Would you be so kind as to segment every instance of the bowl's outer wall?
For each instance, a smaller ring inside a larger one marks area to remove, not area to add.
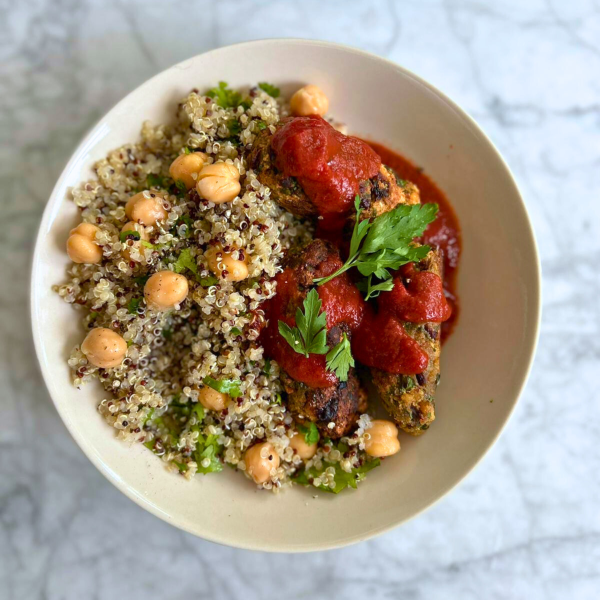
[[[430,86],[396,65],[365,53],[325,43],[288,40],[272,40],[223,48],[188,60],[151,79],[119,103],[87,136],[65,169],[51,197],[39,233],[32,273],[32,320],[37,352],[48,388],[60,414],[77,443],[107,478],[142,506],[175,525],[207,539],[240,547],[282,551],[321,549],[351,543],[383,531],[419,513],[459,482],[491,446],[509,417],[525,382],[536,345],[539,316],[539,269],[534,238],[519,192],[508,170],[489,140],[465,114]],[[66,360],[71,348],[82,339],[81,313],[61,301],[50,286],[64,281],[68,262],[64,249],[67,232],[77,222],[77,209],[66,199],[69,188],[93,177],[91,166],[110,150],[137,139],[142,121],[162,122],[172,120],[177,101],[193,87],[204,89],[224,79],[236,88],[270,80],[289,93],[303,83],[316,83],[329,95],[331,114],[357,134],[384,143],[418,163],[446,192],[458,214],[463,234],[463,255],[459,275],[461,314],[458,327],[444,349],[436,422],[420,440],[402,436],[402,452],[373,472],[359,490],[337,496],[300,488],[277,495],[256,491],[244,477],[227,469],[219,476],[199,476],[191,483],[166,471],[163,464],[141,445],[132,447],[116,440],[112,430],[97,413],[96,406],[105,393],[95,384],[78,391],[72,386]]]

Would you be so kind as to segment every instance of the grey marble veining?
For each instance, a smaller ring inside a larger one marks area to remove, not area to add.
[[[220,598],[340,598],[351,597],[434,599],[461,598],[595,599],[600,597],[600,416],[598,384],[600,361],[600,5],[599,0],[506,0],[318,1],[232,0],[180,2],[161,0],[33,0],[21,3],[0,0],[0,194],[3,220],[0,254],[0,599]],[[82,134],[114,103],[145,79],[175,62],[217,46],[250,39],[277,36],[318,38],[351,44],[396,60],[437,85],[472,114],[492,137],[519,179],[535,228],[543,263],[544,316],[540,346],[531,379],[513,420],[495,448],[467,480],[431,510],[386,536],[343,550],[299,556],[258,554],[216,546],[178,531],[140,509],[111,486],[79,451],[55,412],[36,367],[28,321],[28,271],[34,233],[51,188]]]

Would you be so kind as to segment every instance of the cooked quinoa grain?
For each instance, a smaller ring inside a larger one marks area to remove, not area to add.
[[[321,437],[315,452],[298,451],[299,444],[289,444],[297,428],[283,401],[277,363],[265,359],[257,338],[264,319],[261,303],[275,294],[274,277],[287,250],[311,240],[312,227],[283,210],[270,197],[270,191],[247,168],[246,157],[258,132],[273,127],[289,110],[284,103],[256,87],[244,96],[221,85],[205,95],[193,90],[177,107],[175,125],[143,125],[139,142],[122,146],[94,165],[97,178],[70,192],[80,212],[81,222],[96,227],[93,243],[102,254],[72,263],[66,283],[55,288],[60,296],[80,310],[86,332],[107,331],[123,343],[121,362],[95,360],[96,364],[118,364],[111,368],[95,367],[89,347],[79,344],[67,359],[77,388],[96,378],[107,392],[98,410],[122,440],[143,443],[172,470],[186,477],[221,471],[224,463],[246,472],[249,457],[268,466],[268,474],[250,471],[258,486],[276,491],[294,481],[333,492],[356,484],[378,461],[368,460],[364,447],[370,417],[362,415],[353,434],[334,443]]]

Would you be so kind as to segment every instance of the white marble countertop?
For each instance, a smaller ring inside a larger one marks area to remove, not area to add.
[[[341,598],[350,597],[433,599],[461,598],[597,599],[600,595],[600,457],[598,373],[600,369],[600,15],[598,0],[499,0],[325,1],[230,0],[183,2],[160,0],[35,0],[0,4],[3,33],[0,37],[0,181],[4,226],[0,242],[0,384],[0,595],[1,599],[230,598]],[[29,329],[27,281],[32,242],[44,204],[59,173],[85,130],[123,95],[170,64],[217,46],[258,37],[315,37],[354,45],[393,59],[431,81],[475,117],[500,148],[520,182],[537,235],[544,274],[544,315],[539,349],[532,375],[516,414],[496,447],[459,488],[429,511],[400,528],[377,539],[341,550],[300,556],[259,554],[213,545],[176,530],[140,509],[110,485],[81,453],[58,418],[37,369]]]

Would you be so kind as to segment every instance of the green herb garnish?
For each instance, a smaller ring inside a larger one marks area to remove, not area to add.
[[[187,188],[185,184],[182,180],[175,180],[174,183],[178,190],[183,193],[187,192]]]
[[[373,285],[372,274],[367,278],[360,281],[356,284],[359,290],[366,293],[365,300],[372,298],[378,297],[382,291],[391,291],[394,286],[394,281],[389,272],[387,271],[389,278],[385,279],[379,283]]]
[[[230,136],[239,136],[242,130],[242,126],[240,122],[236,119],[232,119],[227,122],[227,126],[230,134]]]
[[[282,397],[280,393],[275,393],[275,398],[274,403],[281,406],[282,404]]]
[[[295,351],[307,357],[311,354],[326,354],[329,349],[326,343],[326,312],[320,313],[322,304],[317,291],[313,289],[308,294],[303,303],[304,313],[299,307],[296,311],[296,327],[291,327],[281,320],[278,324],[279,332]]]
[[[218,435],[212,435],[204,436],[200,434],[198,440],[193,456],[195,461],[197,464],[197,472],[205,474],[223,471],[222,470],[223,466],[217,455],[221,452],[221,447],[217,442]],[[210,464],[206,467],[202,466],[202,461],[208,458],[210,460]]]
[[[153,249],[157,247],[156,246],[145,240],[141,240],[141,245],[147,248]]]
[[[264,371],[267,376],[270,376],[271,372],[271,360],[268,358],[265,359],[265,364]]]
[[[335,373],[339,380],[343,382],[348,380],[349,368],[355,366],[355,362],[352,355],[350,343],[345,332],[343,334],[343,338],[335,347],[328,352],[326,358],[328,370],[335,372]]]
[[[216,277],[212,276],[208,276],[210,277],[202,278],[198,281],[202,287],[209,287],[217,284],[219,280]]]
[[[261,131],[265,130],[267,127],[267,123],[261,120],[254,121],[257,125],[258,130]]]
[[[151,187],[164,188],[164,179],[161,175],[157,174],[152,174],[152,173],[147,175],[146,182],[148,187],[153,188]]]
[[[133,277],[133,281],[139,285],[139,286],[144,287],[150,276],[151,275],[145,275],[143,276]]]
[[[276,98],[280,96],[280,89],[277,87],[271,84],[265,82],[261,82],[257,84],[259,88],[264,91],[269,95],[274,98]]]
[[[142,301],[142,298],[133,298],[128,301],[127,306],[128,312],[131,314],[137,314],[138,309]]]
[[[235,108],[241,105],[245,107],[245,103],[248,103],[242,99],[242,96],[239,92],[229,89],[226,82],[220,81],[218,86],[209,90],[206,95],[211,98],[215,98],[215,102],[220,106],[224,108]]]
[[[317,487],[323,491],[337,494],[348,487],[355,489],[357,488],[357,483],[365,479],[366,473],[380,465],[380,459],[374,459],[366,462],[360,467],[354,469],[349,473],[343,470],[337,462],[334,466],[335,470],[334,479],[335,486],[333,489],[327,486],[323,485]],[[311,485],[311,481],[323,473],[314,467],[312,467],[292,477],[294,482],[304,485]]]
[[[204,384],[221,393],[227,394],[232,398],[236,398],[242,395],[240,387],[241,382],[237,380],[231,380],[225,379],[221,380],[217,380],[209,376],[208,376],[203,379]]]
[[[140,240],[141,237],[139,232],[132,230],[125,230],[127,231],[122,231],[119,235],[119,239],[121,243],[125,243],[128,239],[132,239],[136,241]]]
[[[231,333],[236,336],[238,336],[242,335],[242,331],[239,328],[235,327],[231,329]]]
[[[297,428],[299,432],[303,435],[306,443],[310,445],[317,443],[320,439],[320,435],[316,426],[314,422],[309,422],[307,427],[297,422]]]
[[[176,260],[173,264],[175,272],[181,273],[187,269],[191,271],[197,276],[198,271],[198,267],[196,261],[189,248],[186,248],[181,251]]]
[[[355,266],[364,277],[374,276],[387,281],[391,276],[390,270],[394,270],[407,263],[421,260],[430,250],[429,246],[416,246],[412,243],[414,238],[422,235],[427,225],[435,219],[438,209],[437,204],[411,205],[399,205],[392,210],[376,217],[372,221],[360,219],[360,196],[355,196],[356,220],[351,240],[349,257],[342,267],[329,276],[314,280],[319,286]]]

